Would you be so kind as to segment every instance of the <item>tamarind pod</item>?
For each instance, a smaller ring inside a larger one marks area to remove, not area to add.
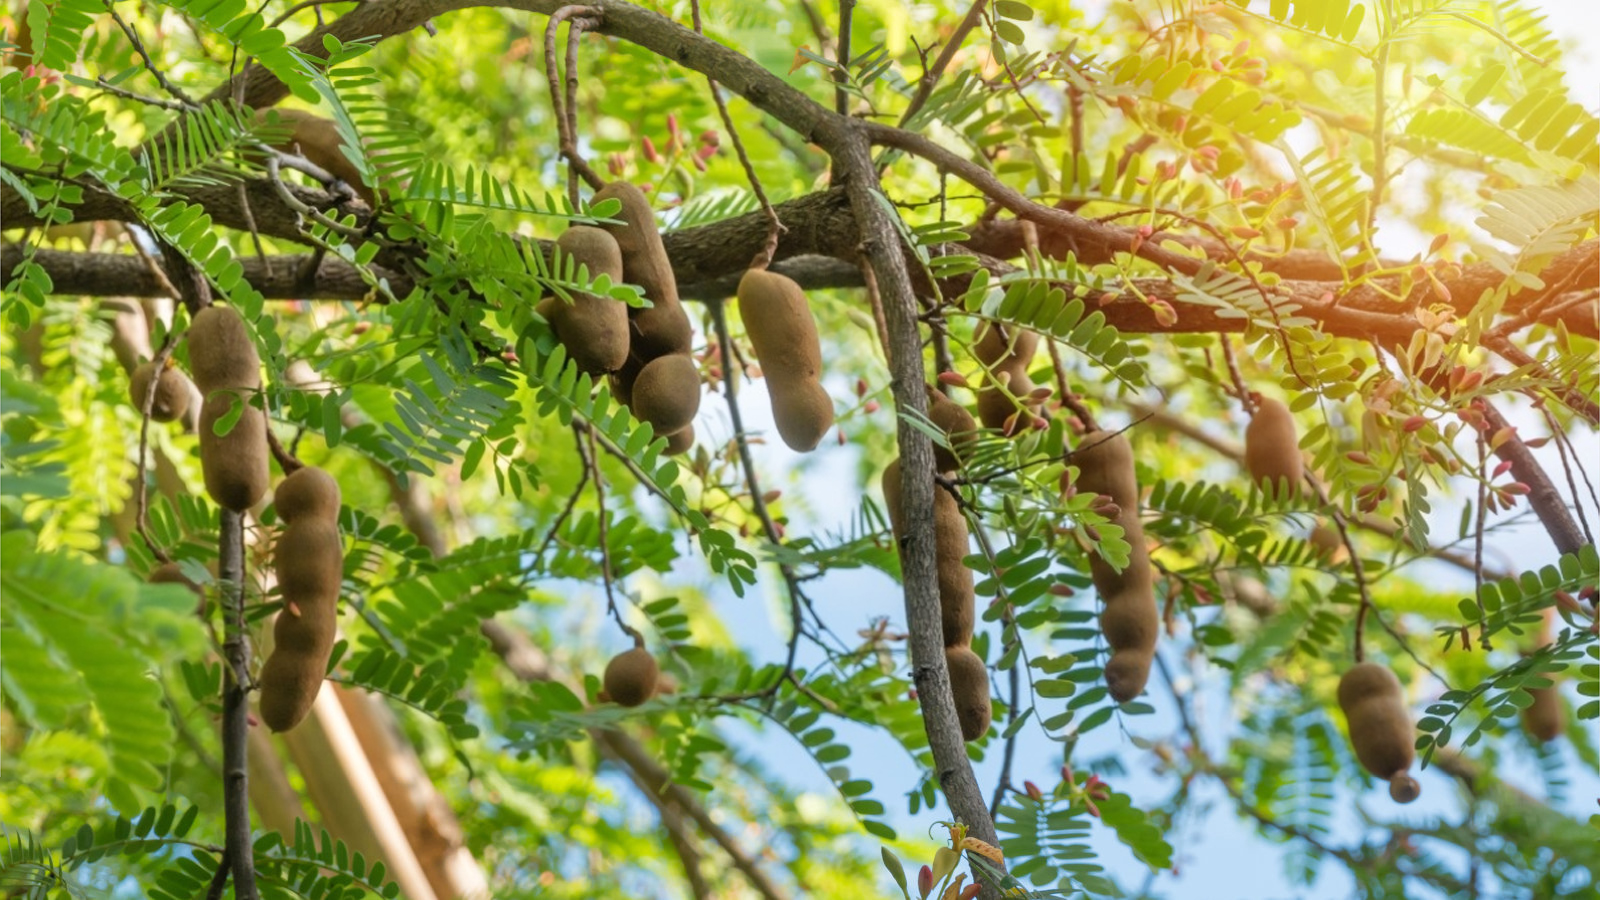
[[[151,360],[139,365],[130,377],[130,399],[135,409],[142,410],[145,399],[148,394],[152,380],[156,381],[155,394],[150,411],[151,419],[158,422],[170,422],[182,417],[187,410],[190,398],[189,381],[179,369],[166,366],[161,367],[158,376],[156,364]]]
[[[973,574],[963,561],[970,548],[967,523],[956,502],[942,487],[935,487],[935,521],[936,555],[943,640],[945,647],[970,644],[975,624],[975,599]]]
[[[1160,616],[1154,598],[1154,577],[1139,513],[1139,494],[1132,448],[1125,434],[1096,430],[1083,435],[1071,459],[1079,468],[1077,490],[1109,496],[1119,509],[1114,521],[1123,529],[1130,548],[1128,562],[1121,571],[1115,569],[1097,552],[1090,553],[1091,576],[1104,605],[1100,619],[1101,630],[1112,653],[1104,671],[1109,693],[1118,703],[1127,702],[1144,691],[1160,629]]]
[[[325,667],[327,654],[333,643],[337,616],[337,603],[342,585],[343,549],[336,520],[332,518],[310,517],[295,520],[282,529],[274,548],[274,569],[284,609],[275,626],[275,654],[281,651],[290,654],[320,654]]]
[[[275,645],[262,670],[260,707],[263,719],[275,732],[294,728],[308,713],[322,682],[337,634],[337,604],[342,584],[343,548],[337,525],[338,487],[322,470],[309,467],[296,471],[280,485],[275,501],[286,523],[274,546],[274,568],[283,604],[274,626]]]
[[[609,375],[608,380],[613,397],[622,405],[631,409],[632,403],[633,388],[644,365],[638,358],[630,354],[622,366],[617,370]]]
[[[629,355],[629,321],[627,305],[614,299],[581,292],[573,295],[571,304],[556,299],[547,313],[541,306],[540,311],[550,320],[557,335],[580,370],[591,375],[615,371],[623,366]],[[588,270],[591,280],[603,274],[617,284],[623,280],[622,255],[616,241],[607,231],[593,226],[573,225],[558,238],[556,244],[560,251]]]
[[[1547,743],[1561,736],[1565,731],[1565,714],[1558,687],[1552,686],[1543,688],[1533,688],[1528,691],[1533,700],[1533,704],[1522,710],[1521,716],[1523,725],[1528,734],[1538,742]]]
[[[261,387],[260,358],[243,319],[233,307],[213,305],[202,310],[193,317],[187,337],[191,373],[202,393],[208,395],[220,390],[255,390]]]
[[[305,466],[288,475],[279,485],[274,493],[274,505],[278,516],[284,523],[293,523],[305,519],[316,519],[337,523],[341,501],[341,493],[337,481],[322,469],[311,466]]]
[[[640,646],[616,655],[608,664],[602,679],[605,692],[613,702],[626,707],[637,707],[654,695],[660,673],[658,663],[650,653]]]
[[[944,650],[956,712],[964,741],[979,740],[988,732],[992,719],[988,671],[981,658],[966,646],[951,646]]]
[[[958,504],[941,486],[934,486],[934,512],[937,568],[941,613],[942,638],[946,647],[969,644],[975,625],[975,592],[972,572],[963,561],[970,548],[968,527]],[[899,479],[900,460],[896,459],[884,471],[882,485],[893,532],[898,536],[903,520]]]
[[[274,145],[274,149],[287,153],[296,153],[347,184],[371,207],[376,207],[374,192],[365,182],[359,169],[344,152],[344,141],[334,121],[305,111],[290,109],[257,110],[256,117],[258,124],[267,122],[274,113],[280,122],[291,127],[291,132],[287,140]]]
[[[1262,397],[1245,432],[1245,459],[1247,468],[1255,482],[1263,488],[1277,494],[1282,491],[1282,482],[1287,481],[1288,494],[1298,493],[1303,473],[1303,460],[1298,444],[1297,428],[1292,414],[1286,405],[1276,399]]]
[[[1104,672],[1108,693],[1117,703],[1126,703],[1141,695],[1148,680],[1154,652],[1140,649],[1115,650],[1108,660]]]
[[[1329,565],[1339,565],[1348,560],[1349,555],[1339,531],[1335,528],[1323,522],[1319,522],[1310,533],[1308,540],[1319,557]]]
[[[934,449],[936,471],[949,472],[958,470],[962,458],[977,440],[977,423],[965,407],[957,403],[929,384],[926,388],[928,396],[928,417],[931,423],[945,435],[952,449],[947,449],[935,444]]]
[[[631,183],[618,181],[606,185],[594,194],[594,203],[613,198],[621,202],[623,208],[615,217],[624,224],[603,226],[616,240],[622,256],[624,276],[629,283],[639,286],[653,307],[629,310],[631,325],[630,345],[632,354],[646,362],[661,356],[689,352],[693,330],[680,303],[675,279],[648,200],[642,191]]]
[[[700,374],[692,358],[683,354],[672,354],[656,358],[643,366],[631,390],[631,409],[636,417],[651,424],[657,434],[670,434],[680,431],[689,425],[698,410],[701,397]]]
[[[694,428],[692,423],[683,429],[668,436],[665,452],[668,455],[680,455],[693,447],[696,438]]]
[[[1394,779],[1406,774],[1414,758],[1415,729],[1404,701],[1403,689],[1392,671],[1376,663],[1364,662],[1355,665],[1341,677],[1337,693],[1339,703],[1346,716],[1352,745],[1361,764],[1374,776],[1391,781],[1391,795],[1398,801],[1409,793],[1406,783]]]
[[[831,429],[834,423],[834,410],[830,395],[815,379],[796,383],[774,382],[769,379],[769,391],[775,423],[780,436],[788,447],[797,452],[808,452],[814,449]]]
[[[737,289],[738,308],[762,370],[769,382],[790,386],[815,381],[821,375],[821,349],[815,321],[804,293],[800,286],[786,276],[766,270],[750,269],[743,274]]]
[[[985,321],[980,323],[975,334],[974,355],[990,369],[1019,370],[1025,375],[1029,363],[1037,352],[1038,334],[1027,330]]]
[[[1421,788],[1419,783],[1406,772],[1395,773],[1389,780],[1389,792],[1392,799],[1397,803],[1406,804],[1412,802],[1420,796]]]
[[[267,421],[263,412],[231,392],[221,392],[208,397],[202,404],[198,430],[199,446],[205,486],[214,502],[226,509],[241,512],[255,505],[265,495],[270,483],[267,438]],[[242,414],[226,435],[215,435],[214,425],[230,412],[235,402],[245,403]]]

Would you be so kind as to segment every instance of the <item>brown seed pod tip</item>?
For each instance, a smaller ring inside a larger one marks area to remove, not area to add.
[[[1298,442],[1297,426],[1289,409],[1283,402],[1270,398],[1261,398],[1245,432],[1245,459],[1247,468],[1258,485],[1278,496],[1283,496],[1286,489],[1291,494],[1298,492],[1304,465]]]
[[[1151,653],[1132,650],[1116,653],[1109,659],[1105,668],[1105,677],[1109,694],[1119,703],[1126,703],[1138,697],[1143,691],[1148,680],[1152,659]]]
[[[654,359],[642,368],[631,390],[632,410],[636,417],[651,424],[658,434],[670,434],[680,431],[690,424],[698,410],[701,397],[699,371],[691,357],[683,354],[673,354]]]
[[[158,422],[171,422],[181,417],[189,408],[190,394],[188,380],[181,371],[170,367],[158,368],[153,361],[147,361],[136,368],[130,377],[130,401],[136,410],[142,410],[152,381],[156,382],[155,396],[150,411],[151,419]]]
[[[992,719],[988,672],[982,660],[967,646],[946,647],[945,652],[952,693],[964,741],[976,741],[988,732]]]
[[[604,691],[618,704],[627,707],[635,707],[643,703],[653,695],[659,675],[659,666],[653,656],[646,650],[637,647],[617,655],[608,663],[603,676]]]
[[[338,482],[321,468],[306,466],[287,476],[279,485],[274,494],[274,502],[279,518],[286,523],[305,518],[316,518],[326,520],[336,520],[340,509],[341,494]]]
[[[668,436],[665,451],[666,455],[680,455],[693,447],[696,439],[694,427],[691,423],[683,429]]]
[[[1405,804],[1411,803],[1420,796],[1420,784],[1406,772],[1396,774],[1389,779],[1389,792],[1393,800],[1398,803]]]
[[[821,440],[834,425],[834,412],[831,397],[817,381],[810,380],[798,382],[769,381],[774,418],[780,437],[789,448],[797,452],[809,452],[817,447]]]
[[[190,326],[187,338],[190,366],[196,383],[205,394],[224,389],[252,390],[260,387],[260,358],[244,320],[237,310],[231,307],[212,305],[196,314]]]

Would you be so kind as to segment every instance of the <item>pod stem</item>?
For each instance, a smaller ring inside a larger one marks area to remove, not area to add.
[[[285,448],[269,426],[266,430],[267,443],[273,456],[286,476],[306,466],[291,450]]]
[[[569,5],[558,9],[550,15],[545,32],[545,65],[552,106],[558,129],[560,152],[569,166],[568,193],[574,209],[578,206],[578,177],[597,190],[606,183],[581,156],[576,139],[577,41],[582,32],[599,25],[603,17],[603,10],[581,5]],[[566,61],[566,89],[564,102],[561,75],[558,71],[557,38],[561,23],[570,20]]]

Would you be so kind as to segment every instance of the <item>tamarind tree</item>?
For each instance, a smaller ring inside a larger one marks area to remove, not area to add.
[[[728,2],[12,0],[0,66],[2,341],[0,348],[0,884],[12,895],[535,897],[1222,896],[1183,877],[1204,834],[1237,822],[1281,856],[1286,889],[1304,897],[1592,897],[1600,874],[1593,806],[1600,694],[1594,451],[1600,419],[1600,119],[1567,84],[1560,39],[1532,0],[1001,0]],[[1241,897],[1269,867],[1252,860],[1228,887]]]

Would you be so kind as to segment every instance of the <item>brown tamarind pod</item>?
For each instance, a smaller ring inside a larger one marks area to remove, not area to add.
[[[944,649],[953,698],[964,741],[976,741],[988,732],[992,719],[988,671],[981,658],[966,646],[955,646]]]
[[[977,406],[980,420],[986,428],[1004,429],[1008,420],[1018,412],[1018,405],[1012,398],[1024,400],[1036,387],[1028,375],[1028,365],[1037,350],[1038,336],[1027,330],[1004,327],[985,321],[978,328],[973,353],[990,371],[984,377],[984,386],[979,389]]]
[[[1411,802],[1420,792],[1415,782],[1407,773],[1414,758],[1415,728],[1405,703],[1402,686],[1392,671],[1377,663],[1363,662],[1355,665],[1342,676],[1337,691],[1338,701],[1347,719],[1351,741],[1359,761],[1374,776],[1389,781],[1391,797],[1401,803]]]
[[[1560,697],[1559,689],[1553,685],[1545,688],[1533,688],[1528,691],[1533,701],[1532,705],[1522,710],[1521,717],[1524,728],[1531,737],[1542,743],[1547,743],[1561,736],[1565,731],[1565,713]]]
[[[943,643],[948,647],[969,644],[975,624],[975,590],[972,572],[963,561],[970,548],[969,532],[958,502],[942,487],[937,484],[934,488],[934,520]],[[882,486],[893,533],[898,537],[903,523],[900,480],[900,460],[896,459],[887,466],[882,477]]]
[[[336,638],[338,600],[342,586],[343,547],[338,528],[340,492],[337,482],[319,467],[303,467],[288,475],[275,490],[274,503],[283,526],[274,548],[274,569],[283,605],[274,626],[275,645],[260,674],[260,710],[263,719],[273,731],[286,731],[304,719],[319,692]]]
[[[1104,673],[1110,695],[1120,703],[1127,702],[1144,691],[1160,629],[1159,613],[1154,598],[1153,572],[1139,515],[1139,492],[1131,445],[1124,434],[1096,430],[1083,435],[1071,460],[1080,468],[1076,489],[1108,496],[1119,509],[1114,521],[1123,529],[1130,548],[1128,563],[1118,572],[1096,552],[1090,554],[1090,573],[1104,606],[1100,620],[1103,635],[1112,652]]]
[[[769,381],[769,391],[775,423],[780,436],[789,448],[797,452],[808,452],[814,449],[832,428],[835,420],[832,399],[818,381],[812,380],[791,384]]]
[[[738,309],[767,380],[793,383],[816,380],[821,374],[821,350],[816,324],[802,288],[790,278],[768,270],[750,269],[742,276],[737,289]]]
[[[540,312],[550,320],[557,335],[580,370],[592,375],[615,371],[623,366],[629,356],[629,332],[628,305],[614,299],[581,292],[573,295],[571,304],[556,298],[547,311],[541,303]],[[623,281],[623,267],[621,251],[615,239],[605,230],[593,226],[573,225],[556,240],[559,251],[587,268],[591,280],[604,273],[616,284]]]
[[[975,624],[975,599],[973,574],[963,561],[970,548],[967,523],[954,499],[941,487],[936,487],[934,508],[937,565],[943,641],[946,647],[970,644]]]
[[[696,438],[694,428],[692,423],[683,429],[668,436],[665,452],[668,455],[680,455],[693,447]]]
[[[203,394],[209,395],[216,391],[225,389],[254,390],[261,387],[260,358],[243,319],[233,307],[211,305],[195,315],[189,329],[187,339],[191,374]]]
[[[189,407],[190,387],[188,379],[180,370],[170,366],[161,366],[158,373],[157,364],[151,360],[139,365],[130,376],[130,399],[135,409],[142,410],[153,379],[155,383],[155,395],[150,411],[151,419],[158,422],[170,422],[182,417]]]
[[[654,695],[660,673],[658,663],[648,651],[640,646],[616,655],[608,664],[602,679],[605,692],[613,702],[626,707],[637,707]]]
[[[938,472],[951,472],[960,468],[960,459],[977,439],[977,423],[965,407],[959,404],[934,387],[928,386],[928,417],[931,423],[945,435],[953,450],[934,445],[935,467]]]
[[[622,405],[631,409],[633,388],[644,365],[637,357],[630,355],[623,365],[616,371],[610,374],[608,381],[613,397]]]
[[[640,287],[653,306],[629,311],[631,326],[630,345],[632,354],[645,362],[669,354],[687,353],[691,347],[692,327],[680,303],[674,274],[659,233],[649,200],[640,189],[631,183],[618,181],[606,185],[594,194],[594,203],[613,198],[621,202],[623,208],[615,217],[625,224],[603,226],[615,239],[621,251],[625,281]]]
[[[287,524],[306,518],[314,518],[336,523],[339,514],[341,502],[341,492],[337,481],[322,469],[310,465],[297,470],[282,480],[274,493],[274,504],[278,517]]]
[[[1340,565],[1348,559],[1349,554],[1338,529],[1323,522],[1319,522],[1310,533],[1308,540],[1318,555],[1329,565]]]
[[[736,292],[740,313],[767,381],[780,438],[792,449],[803,453],[814,449],[834,423],[832,402],[818,381],[821,371],[821,350],[816,325],[803,290],[791,278],[766,270],[750,269],[742,277]]]
[[[263,412],[249,403],[249,397],[240,397],[229,390],[208,396],[202,404],[198,430],[199,446],[205,486],[209,495],[221,507],[240,513],[254,505],[265,495],[270,483],[267,437],[267,421]],[[228,414],[236,402],[245,404],[242,413],[227,434],[220,436],[215,433],[215,424]]]
[[[290,109],[257,110],[257,123],[265,123],[275,114],[280,123],[291,128],[288,139],[274,145],[274,149],[287,153],[296,153],[350,186],[371,207],[375,207],[375,196],[370,187],[366,185],[358,168],[344,152],[344,141],[334,121],[305,111]]]
[[[673,354],[656,358],[643,366],[630,391],[631,409],[636,418],[651,424],[657,434],[673,434],[688,426],[697,412],[700,404],[700,374],[692,358],[684,354]]]
[[[1276,399],[1261,397],[1245,433],[1245,458],[1247,469],[1257,484],[1275,495],[1281,495],[1286,480],[1288,494],[1298,493],[1303,473],[1303,460],[1298,444],[1297,428],[1292,414],[1286,405]]]

